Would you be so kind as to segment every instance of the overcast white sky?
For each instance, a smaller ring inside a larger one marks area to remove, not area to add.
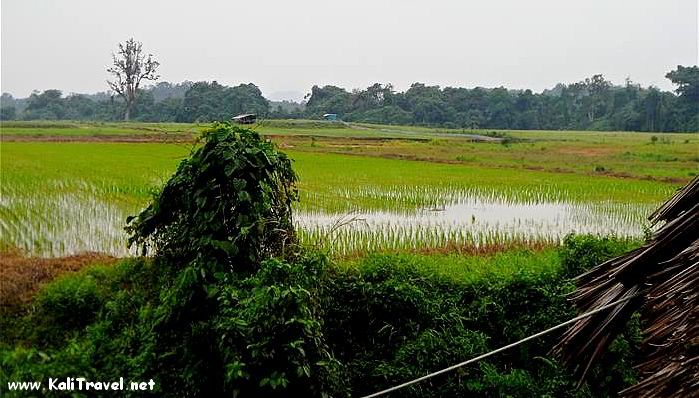
[[[1,90],[23,98],[33,90],[56,88],[68,93],[106,91],[106,70],[117,43],[133,36],[161,62],[161,81],[216,80],[227,85],[254,82],[270,97],[299,97],[314,84],[333,84],[348,88],[363,88],[375,82],[391,82],[401,91],[416,81],[444,86],[530,88],[538,92],[559,82],[571,83],[600,72],[617,84],[627,77],[644,85],[673,88],[663,75],[677,65],[697,64],[698,51],[697,0],[594,0],[576,1],[554,0],[432,0],[428,1],[400,0],[189,1],[1,0]]]

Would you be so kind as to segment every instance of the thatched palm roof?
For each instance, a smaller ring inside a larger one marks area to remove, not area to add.
[[[600,357],[634,312],[640,311],[644,326],[643,361],[638,367],[641,379],[639,383],[621,392],[622,395],[644,397],[682,397],[699,396],[699,177],[697,177],[649,217],[653,224],[665,222],[642,247],[601,264],[578,277],[578,288],[570,297],[580,312],[587,312],[621,299],[632,298],[611,309],[575,323],[564,335],[555,349],[568,364],[575,365],[575,369],[582,379],[595,361]]]

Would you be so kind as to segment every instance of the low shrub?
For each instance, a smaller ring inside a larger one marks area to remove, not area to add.
[[[64,277],[49,285],[39,293],[36,299],[37,313],[36,318],[44,320],[47,324],[60,325],[63,330],[80,329],[93,321],[104,302],[105,298],[103,293],[92,275],[82,275],[78,278]]]
[[[561,249],[561,257],[563,274],[570,278],[574,277],[581,274],[595,266],[607,260],[620,255],[638,246],[641,242],[633,239],[623,239],[611,237],[599,237],[592,235],[576,235],[572,234],[565,237]]]

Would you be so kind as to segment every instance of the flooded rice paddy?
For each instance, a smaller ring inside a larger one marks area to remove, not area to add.
[[[323,248],[334,254],[342,255],[365,251],[421,249],[513,242],[557,242],[571,232],[605,235],[638,236],[642,234],[645,218],[656,205],[646,203],[586,202],[568,200],[566,193],[545,188],[522,191],[510,190],[481,190],[476,187],[465,188],[408,186],[392,187],[374,187],[360,186],[338,188],[320,193],[302,192],[302,200],[294,214],[301,242]],[[90,251],[102,252],[120,256],[132,254],[126,246],[126,236],[123,230],[126,217],[136,213],[144,204],[139,205],[99,199],[94,187],[84,186],[79,189],[50,193],[28,195],[5,188],[0,201],[0,233],[2,245],[18,248],[32,255],[51,257]]]

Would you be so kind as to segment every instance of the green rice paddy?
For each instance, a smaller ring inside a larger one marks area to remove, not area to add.
[[[529,143],[509,146],[457,140],[447,145],[433,140],[390,140],[378,154],[361,145],[359,153],[341,153],[349,138],[360,138],[373,132],[379,136],[405,133],[400,126],[348,126],[283,121],[257,127],[266,134],[292,136],[309,132],[338,135],[320,145],[306,139],[279,142],[291,157],[300,179],[301,202],[297,205],[296,221],[302,241],[342,255],[389,250],[399,251],[514,242],[557,242],[569,231],[640,236],[646,215],[683,183],[582,172],[526,168],[511,159],[513,151],[530,152]],[[44,122],[4,125],[1,151],[2,193],[0,200],[0,243],[35,255],[54,256],[84,251],[96,251],[127,255],[123,228],[126,217],[139,211],[191,150],[192,143],[127,143],[86,140],[79,142],[6,141],[5,136],[59,136],[96,137],[100,135],[141,134],[145,131],[196,134],[202,126],[170,124],[122,124],[94,125]],[[633,133],[555,133],[541,145],[567,145],[568,151],[588,151],[590,145],[605,145],[619,151],[642,147],[657,158],[627,157],[628,163],[637,163],[639,168],[664,156],[677,160],[664,161],[667,175],[677,177],[692,167],[691,153],[697,135],[673,135],[674,144],[648,146],[646,135]],[[483,157],[476,161],[445,162],[440,156],[450,156],[454,148],[468,148]],[[432,155],[433,161],[394,159],[384,154],[407,148]],[[437,130],[410,128],[416,134],[445,134]],[[536,138],[544,132],[519,132]]]

